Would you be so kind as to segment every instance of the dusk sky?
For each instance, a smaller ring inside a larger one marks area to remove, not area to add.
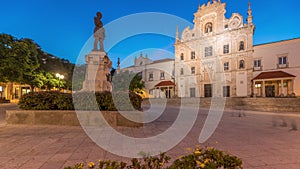
[[[61,58],[65,58],[75,63],[84,45],[92,35],[94,27],[93,18],[98,10],[103,13],[103,23],[105,25],[117,19],[131,14],[147,12],[158,12],[170,14],[184,19],[189,22],[193,22],[193,14],[198,10],[198,4],[207,3],[207,0],[150,0],[146,1],[136,0],[90,0],[86,1],[82,0],[44,0],[40,1],[34,0],[17,0],[9,1],[1,1],[0,20],[0,33],[5,33],[10,34],[19,38],[31,38],[42,47],[43,50]],[[300,2],[295,0],[291,1],[283,1],[275,0],[271,1],[251,0],[255,25],[256,29],[254,39],[254,44],[258,44],[300,37],[300,25],[299,21],[300,15],[299,9]],[[174,39],[166,36],[150,34],[144,34],[125,39],[112,48],[107,51],[110,57],[114,62],[113,66],[116,67],[116,60],[119,56],[123,60],[130,55],[137,56],[140,51],[144,49],[160,49],[171,52],[163,56],[165,54],[155,56],[150,52],[149,56],[155,59],[172,56]],[[221,0],[227,3],[227,10],[226,17],[229,18],[233,12],[242,14],[245,20],[247,16],[248,0]],[[175,36],[176,26],[169,28]],[[159,25],[153,25],[159,27],[167,26],[162,23]],[[135,24],[134,27],[139,27],[139,24]],[[182,31],[184,26],[179,26]],[[107,36],[106,40],[111,37]],[[122,29],[121,25],[118,29]]]

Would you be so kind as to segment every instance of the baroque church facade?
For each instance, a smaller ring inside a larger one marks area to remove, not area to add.
[[[180,39],[177,31],[177,36],[175,46],[175,59],[176,75],[175,79],[178,91],[177,95],[180,97],[210,97],[214,96],[221,97],[245,97],[252,95],[251,86],[251,82],[253,75],[253,67],[252,60],[254,51],[253,48],[253,36],[255,27],[252,22],[252,11],[249,4],[247,23],[243,23],[243,16],[234,12],[230,18],[225,18],[226,8],[226,4],[215,0],[211,3],[210,1],[206,4],[199,6],[198,10],[194,15],[194,28],[187,27],[183,32]]]
[[[198,7],[198,11],[194,15],[194,28],[186,27],[180,35],[177,27],[175,46],[175,54],[174,59],[167,59],[152,61],[147,57],[141,56],[135,59],[135,65],[124,69],[141,74],[145,83],[145,89],[149,94],[149,98],[174,97],[291,97],[300,96],[300,38],[298,38],[258,45],[253,45],[254,32],[255,28],[253,21],[252,10],[249,2],[248,7],[247,17],[245,24],[243,16],[234,12],[230,18],[225,18],[226,8],[226,3],[222,3],[221,0],[213,0]]]

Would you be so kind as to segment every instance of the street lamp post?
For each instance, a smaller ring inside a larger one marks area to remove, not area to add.
[[[56,73],[56,77],[59,79],[59,83],[58,88],[60,91],[60,80],[63,79],[64,79],[64,75],[62,75],[58,73]]]

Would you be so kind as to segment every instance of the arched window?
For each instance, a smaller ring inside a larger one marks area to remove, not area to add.
[[[213,26],[211,22],[210,22],[206,24],[205,27],[205,33],[209,33],[213,31]]]
[[[184,55],[185,54],[181,53],[180,58],[180,60],[184,60]]]
[[[193,50],[191,53],[191,59],[194,60],[195,58],[195,52]]]
[[[245,50],[245,46],[244,41],[240,41],[239,47],[239,51]]]
[[[245,61],[244,60],[240,60],[239,63],[239,69],[244,69],[245,67]]]

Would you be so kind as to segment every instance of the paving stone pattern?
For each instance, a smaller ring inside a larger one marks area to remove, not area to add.
[[[243,159],[244,168],[289,169],[296,169],[300,168],[300,135],[299,131],[291,130],[292,126],[300,126],[299,122],[300,116],[295,114],[285,115],[257,112],[251,112],[229,111],[224,113],[222,120],[213,136],[202,146],[213,146],[228,152]],[[20,168],[25,169],[51,169],[62,168],[80,162],[87,162],[92,161],[96,162],[100,159],[108,159],[128,162],[129,159],[111,154],[98,146],[87,136],[81,127],[45,126],[5,125],[2,118],[2,123],[0,126],[0,169]],[[116,127],[116,130],[124,134],[135,137],[147,137],[159,134],[167,129],[177,117],[178,108],[174,107],[168,107],[162,116],[153,122],[148,124],[141,128],[126,128]],[[200,110],[196,123],[188,136],[175,147],[167,153],[174,158],[187,153],[185,149],[188,147],[194,148],[198,143],[198,138],[207,115],[207,110]],[[0,117],[3,118],[3,111]]]

